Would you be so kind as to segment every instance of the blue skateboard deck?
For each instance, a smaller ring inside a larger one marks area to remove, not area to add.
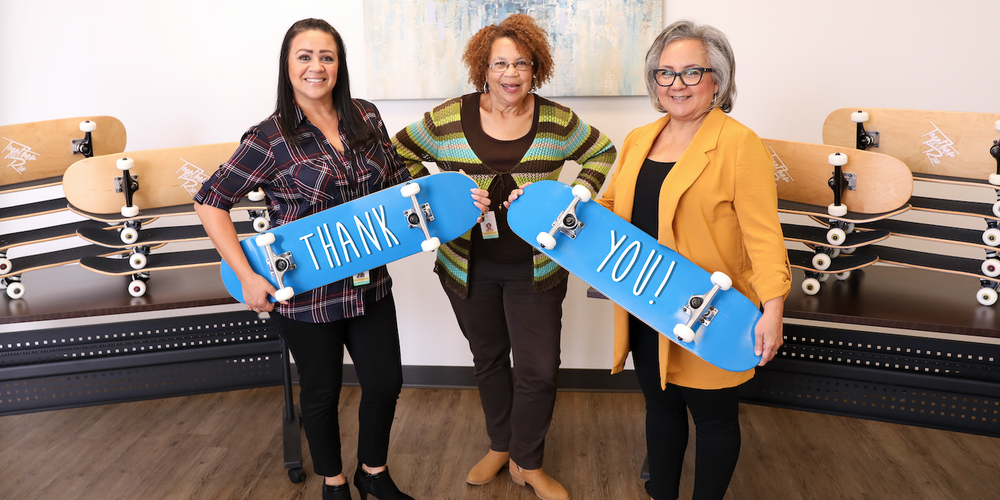
[[[693,323],[694,339],[686,343],[673,333],[675,325],[691,323],[691,316],[683,310],[693,296],[707,295],[713,288],[712,273],[707,272],[610,211],[592,201],[577,203],[575,217],[581,224],[574,239],[560,232],[554,232],[555,246],[547,250],[536,239],[539,233],[548,233],[574,199],[571,187],[556,181],[538,181],[526,187],[523,194],[511,205],[508,217],[509,225],[516,234],[654,329],[687,350],[714,365],[730,371],[745,371],[759,364],[761,357],[754,354],[754,328],[761,314],[757,306],[735,289],[720,289],[708,303],[717,310],[709,325]]]
[[[278,290],[283,288],[296,295],[358,274],[429,249],[424,242],[428,239],[421,227],[410,227],[417,220],[413,210],[413,200],[401,191],[419,189],[414,196],[422,209],[430,237],[436,237],[442,244],[462,235],[474,225],[481,214],[471,201],[470,190],[476,188],[475,182],[464,174],[445,172],[416,179],[316,213],[241,241],[241,246],[253,270],[268,279]],[[284,272],[281,285],[268,264],[267,246],[258,246],[257,238],[274,236],[270,248],[276,256],[288,253],[294,267]],[[223,260],[220,268],[226,290],[236,299],[243,303],[242,286],[231,267]],[[427,218],[428,206],[433,219]]]

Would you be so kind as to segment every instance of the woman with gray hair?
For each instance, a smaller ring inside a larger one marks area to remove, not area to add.
[[[757,303],[764,313],[755,329],[755,352],[762,357],[761,366],[771,360],[782,343],[783,301],[790,289],[790,274],[779,220],[772,161],[757,134],[728,116],[735,96],[735,59],[726,37],[715,28],[682,21],[671,24],[659,35],[646,55],[645,76],[652,105],[667,116],[631,132],[622,145],[618,166],[603,197],[597,201],[710,272],[722,271],[732,278],[733,287]],[[623,370],[629,351],[646,401],[646,435],[650,477],[645,488],[654,500],[676,499],[679,495],[679,483],[688,434],[689,409],[697,430],[694,499],[721,499],[725,495],[739,456],[741,438],[738,417],[738,386],[753,377],[755,371],[729,372],[701,360],[616,306],[613,373]]]

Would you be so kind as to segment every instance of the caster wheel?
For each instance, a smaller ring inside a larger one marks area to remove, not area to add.
[[[401,195],[405,198],[407,198],[417,194],[420,190],[419,184],[413,183],[406,183],[400,190]]]
[[[547,233],[539,233],[536,240],[540,246],[544,249],[552,249],[556,246],[556,242],[555,238],[551,235]]]
[[[147,263],[147,259],[146,255],[140,253],[136,253],[131,256],[129,262],[131,268],[137,270],[141,269],[145,267]]]
[[[979,303],[986,306],[990,306],[996,303],[998,298],[998,294],[997,291],[991,288],[981,288],[977,294],[977,299]]]
[[[287,473],[290,481],[296,484],[303,482],[306,478],[306,474],[305,470],[301,467],[297,467],[288,469]]]
[[[10,260],[6,258],[0,258],[0,274],[6,274],[10,272],[12,268],[12,264]]]
[[[847,213],[847,209],[846,205],[834,205],[832,204],[828,206],[828,214],[834,217],[844,217]]]
[[[846,272],[838,273],[835,275],[837,280],[843,281],[848,279],[851,275],[851,271],[844,271]]]
[[[138,231],[134,228],[129,227],[121,230],[119,235],[122,242],[128,244],[132,244],[137,240],[138,236]]]
[[[863,123],[869,121],[869,113],[862,111],[858,111],[851,114],[851,120],[856,123]]]
[[[265,200],[265,194],[263,189],[258,188],[257,190],[250,192],[247,196],[248,200],[255,202],[259,202]]]
[[[1000,260],[993,258],[985,260],[982,264],[981,267],[983,274],[989,277],[995,277],[1000,276]]]
[[[269,220],[264,217],[258,217],[253,220],[253,227],[256,232],[262,232],[267,231],[270,227]]]
[[[97,129],[97,125],[95,122],[88,120],[79,123],[79,129],[83,132],[92,132]]]
[[[674,326],[673,332],[677,338],[683,342],[688,343],[692,342],[695,336],[694,331],[685,324],[678,324]]]
[[[116,160],[116,167],[120,170],[127,171],[134,167],[134,160],[130,158],[124,157]]]
[[[837,228],[831,228],[827,233],[826,238],[829,243],[834,246],[839,246],[843,244],[846,239],[846,233],[843,229]]]
[[[812,264],[815,269],[822,271],[828,269],[831,264],[832,260],[829,255],[822,253],[818,253],[813,256],[812,260]]]
[[[274,295],[278,301],[286,301],[292,298],[295,294],[291,287],[286,287],[276,291]]]
[[[122,216],[128,218],[134,218],[138,216],[139,212],[139,207],[132,205],[134,206],[123,206],[121,210]]]
[[[982,236],[983,242],[988,245],[994,247],[1000,245],[1000,229],[996,228],[992,228],[985,230]]]
[[[431,239],[425,240],[421,242],[421,248],[423,252],[431,252],[437,250],[441,243],[438,237],[432,237]]]
[[[141,297],[145,294],[147,287],[145,282],[141,280],[133,280],[128,287],[128,291],[131,296],[136,297]]]
[[[20,283],[12,283],[7,286],[6,293],[10,299],[19,299],[23,297],[26,291],[24,285]]]
[[[720,287],[720,289],[724,291],[729,289],[732,285],[732,280],[725,273],[716,271],[711,276],[711,283]]]
[[[591,194],[589,190],[585,187],[581,185],[575,185],[572,189],[572,194],[583,202],[587,202],[591,200]]]
[[[258,247],[264,247],[271,244],[275,243],[275,237],[273,233],[263,233],[255,238],[255,242]]]
[[[820,289],[820,282],[816,279],[812,278],[808,278],[803,281],[802,286],[803,292],[807,295],[814,295],[818,293]]]
[[[828,163],[833,166],[842,166],[846,164],[848,160],[847,155],[839,152],[833,153],[828,156]]]

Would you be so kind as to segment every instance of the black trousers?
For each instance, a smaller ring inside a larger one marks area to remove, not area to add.
[[[326,323],[310,323],[293,320],[275,313],[271,315],[294,358],[300,379],[300,405],[303,422],[315,473],[322,476],[335,476],[343,472],[338,408],[343,376],[343,354],[345,345],[354,363],[362,390],[359,412],[358,460],[371,467],[386,465],[391,426],[402,385],[401,358],[394,301],[391,293],[379,301],[368,304],[368,310],[363,316]]]
[[[680,477],[689,434],[688,423],[688,409],[695,424],[696,434],[695,482],[693,500],[720,499],[724,497],[738,461],[741,443],[738,408],[739,401],[738,387],[716,390],[700,390],[668,384],[665,390],[661,389],[659,370],[658,341],[659,333],[635,318],[630,316],[630,344],[636,375],[646,400],[646,435],[650,480],[646,486],[647,491],[655,500],[669,500],[678,498]]]
[[[554,408],[559,364],[562,305],[567,289],[566,281],[543,294],[532,291],[532,261],[511,263],[479,259],[471,271],[468,296],[464,300],[446,288],[460,327],[469,344],[474,357],[474,374],[486,419],[486,426],[492,450],[502,452],[508,451],[515,463],[526,469],[542,468],[545,436],[550,425]]]

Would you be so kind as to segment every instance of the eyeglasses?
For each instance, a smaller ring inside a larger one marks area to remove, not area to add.
[[[713,72],[713,68],[693,67],[684,70],[679,73],[664,69],[658,69],[654,71],[654,74],[657,85],[664,87],[669,87],[673,85],[678,75],[685,86],[693,86],[699,84],[705,73]]]
[[[494,73],[501,73],[506,72],[509,66],[513,65],[516,71],[520,72],[527,71],[532,68],[534,62],[525,60],[519,60],[513,63],[509,63],[505,61],[498,61],[491,64],[487,67]]]

